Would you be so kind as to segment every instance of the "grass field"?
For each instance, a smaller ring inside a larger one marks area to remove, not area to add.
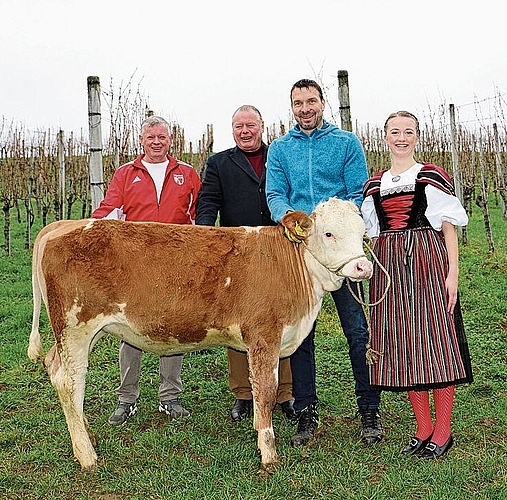
[[[118,340],[105,337],[91,353],[84,410],[98,441],[99,467],[95,473],[83,473],[72,457],[71,444],[61,407],[42,365],[34,365],[26,356],[31,320],[30,252],[22,249],[21,228],[15,226],[13,256],[0,255],[0,499],[218,499],[495,499],[507,499],[507,224],[497,207],[491,207],[496,253],[489,256],[480,212],[473,214],[468,230],[469,244],[461,250],[461,299],[474,370],[474,384],[458,387],[452,427],[456,443],[443,460],[431,462],[399,454],[415,427],[406,394],[383,393],[382,411],[386,439],[376,447],[364,449],[359,440],[359,420],[355,414],[355,401],[347,348],[332,302],[326,300],[320,315],[317,336],[317,370],[321,420],[316,439],[306,448],[292,449],[287,445],[294,429],[276,410],[274,420],[277,448],[283,462],[275,474],[266,477],[258,473],[260,458],[256,449],[256,436],[250,421],[232,425],[228,417],[233,398],[227,387],[227,368],[224,348],[185,356],[183,369],[184,403],[193,413],[186,421],[169,422],[157,412],[158,364],[156,356],[144,354],[139,411],[125,427],[113,428],[106,422],[116,403],[114,389],[118,384]],[[45,350],[52,344],[45,314],[40,323]]]

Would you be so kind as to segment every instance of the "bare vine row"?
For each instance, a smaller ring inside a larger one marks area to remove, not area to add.
[[[72,218],[73,214],[84,218],[90,216],[89,143],[82,131],[78,136],[72,132],[66,136],[62,131],[40,130],[33,132],[21,125],[16,125],[3,120],[0,124],[0,197],[4,219],[4,250],[9,255],[11,250],[10,222],[13,212],[25,229],[24,246],[29,249],[32,239],[31,229],[36,218],[40,218],[43,226],[54,218]],[[445,112],[424,121],[418,153],[421,161],[434,163],[443,167],[451,174],[458,167],[464,206],[469,214],[478,207],[484,215],[486,235],[490,244],[490,251],[494,251],[493,235],[488,230],[489,220],[488,203],[502,204],[504,216],[507,220],[506,197],[506,146],[507,126],[503,120],[491,127],[470,128],[459,124],[452,133]],[[112,81],[109,90],[102,93],[109,111],[109,128],[103,150],[103,169],[106,188],[116,168],[139,154],[139,130],[142,120],[152,112],[140,89],[131,82],[116,89]],[[213,151],[213,125],[207,124],[201,140],[196,145],[186,140],[184,130],[177,124],[173,124],[173,141],[171,154],[191,164],[201,173],[208,157]],[[375,126],[355,124],[355,132],[364,147],[370,174],[389,167],[388,151],[383,140],[383,130]],[[266,140],[268,144],[277,137],[285,134],[292,125],[280,122],[267,127]],[[62,171],[65,189],[61,190]]]

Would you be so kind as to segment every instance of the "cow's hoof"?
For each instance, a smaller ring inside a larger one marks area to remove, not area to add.
[[[87,463],[85,464],[81,463],[81,471],[84,472],[88,473],[95,472],[97,469],[97,462],[93,462],[95,463]]]
[[[81,471],[84,472],[93,472],[97,470],[98,462],[98,457],[95,453],[94,456],[77,458],[76,456],[74,457],[79,463],[81,467]]]
[[[266,464],[262,464],[260,469],[259,472],[259,476],[262,478],[266,478],[272,475],[277,471],[280,464],[279,460],[274,462],[271,462]]]

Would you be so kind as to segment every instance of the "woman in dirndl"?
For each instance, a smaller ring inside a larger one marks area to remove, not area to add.
[[[384,126],[385,140],[390,150],[391,168],[375,175],[364,184],[364,201],[361,209],[368,235],[374,239],[374,251],[390,278],[391,284],[384,299],[371,308],[371,348],[381,354],[370,367],[371,384],[382,390],[407,391],[417,424],[416,432],[401,452],[427,459],[439,458],[452,447],[451,420],[456,384],[471,383],[473,378],[469,353],[458,296],[458,241],[455,226],[466,226],[468,217],[458,198],[454,195],[452,182],[449,176],[441,167],[417,162],[414,158],[414,151],[420,135],[418,119],[406,110],[390,114]],[[370,301],[373,305],[384,295],[389,279],[376,263],[370,283]],[[430,390],[433,394],[435,420],[430,407]]]

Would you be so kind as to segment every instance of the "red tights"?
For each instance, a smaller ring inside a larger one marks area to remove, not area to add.
[[[439,389],[433,389],[433,395],[435,410],[435,424],[433,424],[430,408],[429,397],[429,391],[408,391],[408,396],[414,412],[417,424],[417,430],[414,437],[424,440],[433,434],[431,441],[440,446],[444,445],[451,435],[451,418],[454,398],[455,386],[454,385]]]

